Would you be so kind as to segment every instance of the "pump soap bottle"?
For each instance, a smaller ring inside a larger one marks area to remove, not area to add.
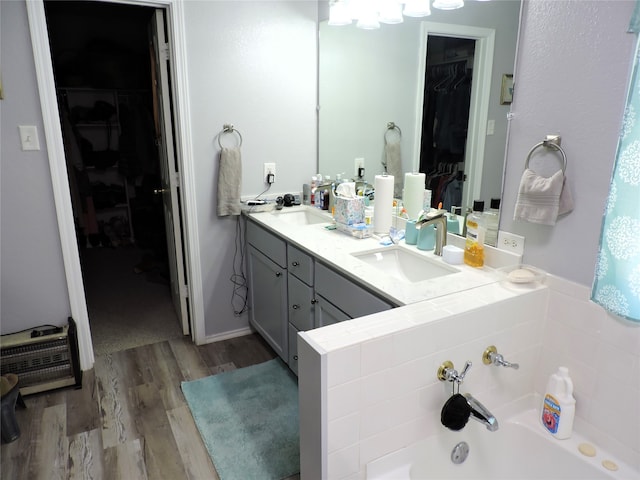
[[[483,245],[485,236],[485,231],[484,218],[482,214],[484,209],[484,201],[474,201],[473,210],[466,218],[466,237],[464,253],[464,262],[473,267],[482,267],[484,264],[484,249]]]
[[[558,439],[566,439],[571,436],[575,411],[575,399],[573,396],[573,384],[566,367],[559,367],[556,373],[552,374],[549,378],[546,391],[542,402],[541,411],[541,420],[544,427],[554,436]]]

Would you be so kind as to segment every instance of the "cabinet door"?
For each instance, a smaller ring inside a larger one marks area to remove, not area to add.
[[[289,336],[288,340],[289,344],[289,357],[288,364],[291,370],[298,376],[298,365],[297,342],[297,336],[298,330],[291,324],[289,324]]]
[[[315,326],[318,328],[351,319],[352,318],[323,297],[316,294],[315,301],[316,299],[315,308]]]
[[[309,286],[294,276],[289,273],[288,284],[289,322],[299,330],[304,331],[312,329],[314,322],[314,309],[313,288]]]
[[[251,324],[265,339],[284,361],[288,361],[288,333],[287,298],[287,276],[286,271],[250,245],[248,249],[249,293],[251,310],[249,316]]]

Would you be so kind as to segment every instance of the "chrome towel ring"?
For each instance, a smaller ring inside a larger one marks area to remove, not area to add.
[[[394,131],[397,130],[400,138],[402,137],[402,133],[400,127],[398,126],[393,122],[388,122],[387,125],[387,129],[385,132],[384,136],[385,144],[388,144],[387,135],[390,131]]]
[[[526,159],[525,165],[525,169],[529,169],[529,162],[533,154],[538,148],[543,147],[552,149],[561,154],[563,163],[562,170],[563,174],[565,173],[567,165],[567,157],[565,152],[559,144],[560,142],[560,136],[548,136],[545,140],[535,145],[529,152]]]
[[[218,135],[218,143],[221,150],[223,147],[221,143],[221,137],[223,134],[230,133],[235,133],[238,135],[239,139],[239,143],[238,147],[242,147],[242,140],[243,142],[242,136],[238,130],[234,128],[235,127],[231,124],[225,124],[223,125],[223,129]]]

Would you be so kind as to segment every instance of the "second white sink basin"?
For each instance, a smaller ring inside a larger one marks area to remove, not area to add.
[[[402,248],[395,246],[391,246],[365,252],[351,254],[356,258],[378,269],[386,275],[394,277],[400,280],[412,282],[418,282],[460,272],[459,270],[451,266],[437,262],[418,253]]]
[[[320,211],[315,211],[311,209],[295,210],[288,210],[285,208],[273,214],[277,216],[288,223],[299,225],[310,225],[314,224],[327,223],[331,222],[331,218],[327,213],[323,213]]]

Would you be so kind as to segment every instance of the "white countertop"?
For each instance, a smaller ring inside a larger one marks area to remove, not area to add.
[[[519,263],[521,257],[486,246],[488,261],[493,259],[494,265],[475,268],[463,264],[446,266],[455,268],[458,272],[427,280],[412,282],[381,274],[381,270],[356,258],[353,254],[376,250],[383,247],[379,238],[374,237],[362,239],[354,238],[337,230],[329,230],[324,227],[333,222],[327,213],[327,222],[320,224],[296,225],[285,220],[283,216],[300,210],[313,209],[315,213],[321,213],[312,207],[298,206],[267,212],[245,213],[262,226],[284,237],[287,241],[308,252],[325,263],[338,270],[346,276],[364,285],[377,294],[398,306],[407,305],[498,282],[503,278],[493,267]],[[401,240],[396,246],[429,258],[433,262],[445,264],[442,257],[434,255],[433,251],[422,251]],[[462,238],[449,235],[449,243],[457,243],[460,247]]]

